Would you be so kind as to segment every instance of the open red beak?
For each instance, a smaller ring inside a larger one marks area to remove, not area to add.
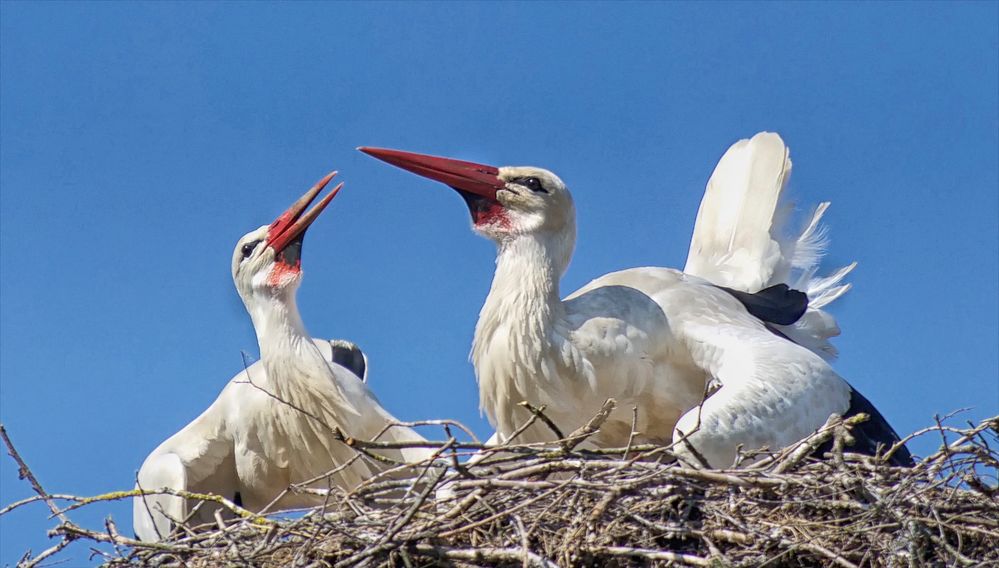
[[[334,171],[328,174],[318,182],[270,225],[266,239],[267,245],[279,253],[304,232],[327,206],[343,186],[343,182],[339,184],[318,203],[307,212],[305,210],[338,172]]]
[[[495,201],[497,191],[505,187],[505,183],[498,177],[499,171],[497,167],[447,158],[389,149],[369,147],[359,147],[358,150],[391,164],[417,174],[443,183],[459,191],[466,192]]]

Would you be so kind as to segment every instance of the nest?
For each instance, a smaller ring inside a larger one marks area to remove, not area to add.
[[[99,531],[73,524],[68,515],[76,508],[136,495],[132,491],[87,498],[48,494],[41,488],[4,434],[4,441],[39,495],[1,510],[0,515],[30,501],[47,501],[59,523],[49,534],[58,544],[33,558],[27,554],[21,564],[27,567],[54,556],[73,540],[112,544],[93,551],[109,566],[408,566],[450,565],[595,566],[999,566],[999,495],[995,474],[999,465],[999,416],[960,429],[938,423],[911,436],[939,435],[940,449],[911,468],[888,467],[882,458],[849,453],[851,427],[865,417],[831,421],[813,436],[776,454],[755,455],[749,465],[729,470],[712,470],[678,462],[668,448],[645,446],[587,451],[577,448],[600,424],[599,414],[589,425],[553,444],[485,448],[479,443],[461,443],[450,433],[457,424],[442,421],[448,440],[437,444],[437,460],[423,464],[399,466],[349,492],[333,489],[325,493],[325,506],[292,515],[258,515],[217,496],[179,494],[220,503],[232,518],[218,517],[214,526],[182,527],[167,542],[143,543],[124,537],[110,519]],[[380,459],[377,450],[388,445],[343,438],[357,450],[357,459]],[[817,460],[811,454],[831,441],[833,449]],[[411,477],[400,479],[400,471],[409,469]],[[477,452],[475,464],[463,459]]]

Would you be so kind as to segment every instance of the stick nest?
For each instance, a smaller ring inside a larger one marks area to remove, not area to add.
[[[351,491],[329,490],[324,506],[298,514],[258,515],[219,498],[229,517],[211,526],[182,527],[165,543],[142,543],[121,535],[112,520],[98,531],[73,524],[67,514],[77,507],[135,496],[132,491],[89,498],[47,494],[37,485],[35,500],[46,500],[60,524],[49,533],[59,543],[33,558],[27,554],[21,564],[28,566],[55,555],[72,541],[111,543],[93,551],[109,566],[267,567],[483,565],[562,566],[999,566],[999,491],[995,474],[999,465],[999,416],[960,429],[938,423],[911,436],[939,435],[941,448],[911,468],[890,467],[880,458],[849,453],[850,428],[863,417],[831,421],[815,435],[779,453],[753,456],[757,462],[732,470],[712,470],[678,462],[668,448],[647,446],[595,451],[576,449],[588,435],[586,427],[549,446],[515,445],[487,449],[477,443],[459,443],[444,422],[448,441],[436,444],[438,459],[424,464],[399,466]],[[357,459],[381,459],[376,450],[386,444],[343,439],[357,450]],[[814,449],[831,440],[833,449],[821,460],[811,457]],[[473,464],[461,463],[474,451],[484,458]],[[23,472],[27,467],[9,444]],[[71,502],[62,509],[54,508],[60,499]],[[411,470],[409,480],[398,476],[405,469]],[[599,427],[599,416],[589,425]]]

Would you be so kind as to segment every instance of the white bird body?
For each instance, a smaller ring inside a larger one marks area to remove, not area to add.
[[[605,275],[560,302],[556,279],[536,276],[557,270],[544,255],[525,254],[525,248],[544,249],[525,236],[500,251],[493,286],[479,317],[471,356],[479,382],[480,403],[502,436],[508,436],[530,417],[529,411],[518,404],[521,400],[546,407],[545,412],[566,434],[587,422],[609,397],[618,400],[617,407],[592,441],[603,446],[625,446],[631,431],[632,406],[639,406],[639,441],[669,442],[673,426],[681,414],[702,400],[706,375],[679,353],[671,353],[672,340],[667,319],[653,298],[634,286],[621,286],[614,280],[629,272],[641,277],[641,269]],[[519,435],[520,442],[550,441],[552,434],[544,424],[538,424]],[[669,279],[678,280],[683,274],[658,268]],[[662,284],[659,272],[649,275],[650,284]]]
[[[301,273],[298,258],[287,258],[300,243],[303,231],[335,194],[336,190],[294,226],[288,227],[328,181],[328,177],[307,194],[308,199],[280,226],[281,219],[246,235],[237,246],[233,262],[234,279],[253,322],[262,358],[235,376],[206,411],[155,449],[142,465],[137,478],[138,487],[149,492],[164,488],[220,495],[253,511],[275,511],[323,504],[323,495],[284,491],[292,485],[307,483],[314,489],[328,489],[331,485],[348,490],[390,466],[381,462],[357,458],[356,452],[338,439],[333,429],[360,440],[423,441],[422,437],[410,428],[390,425],[398,421],[381,406],[363,380],[367,368],[363,362],[350,368],[339,363],[340,355],[364,357],[351,343],[310,339],[294,302]],[[139,539],[150,541],[166,539],[175,521],[185,521],[195,503],[174,495],[147,495],[134,500],[134,528]],[[419,462],[431,455],[427,449],[379,450],[379,454],[400,462]],[[193,523],[212,522],[218,506],[206,502],[194,513]],[[298,225],[299,235],[287,236]]]
[[[393,150],[362,148],[369,154],[458,189],[469,205],[475,230],[497,243],[497,267],[492,286],[479,316],[471,355],[480,387],[480,404],[503,439],[514,433],[531,415],[519,403],[545,404],[545,414],[566,434],[590,420],[607,398],[617,399],[617,407],[589,443],[600,446],[624,447],[632,434],[633,407],[638,408],[634,441],[667,442],[686,438],[714,468],[732,465],[738,447],[779,449],[820,428],[831,414],[849,412],[854,392],[823,358],[835,355],[826,339],[838,333],[834,320],[819,309],[848,289],[840,281],[852,265],[825,279],[813,279],[823,235],[817,224],[824,205],[796,239],[782,239],[778,204],[790,167],[786,149],[777,135],[763,133],[733,146],[716,168],[699,214],[687,273],[665,268],[638,268],[606,274],[561,300],[558,283],[571,258],[575,237],[575,214],[572,199],[561,179],[544,169],[529,167],[495,167]],[[792,271],[814,293],[803,317],[792,325],[765,322],[746,311],[750,304],[736,299],[732,293],[751,292],[778,282],[791,283]],[[517,437],[520,442],[550,441],[554,434],[543,424],[537,423]],[[722,387],[702,404],[708,383],[719,381]]]
[[[844,414],[849,406],[848,387],[820,357],[774,334],[730,295],[705,280],[672,269],[648,267],[613,272],[588,283],[549,310],[534,308],[519,313],[495,298],[529,297],[525,277],[513,279],[520,287],[519,294],[489,295],[477,326],[472,356],[479,381],[481,405],[503,436],[512,432],[531,415],[517,403],[523,400],[547,406],[545,412],[566,434],[586,423],[609,397],[619,403],[592,441],[600,447],[626,446],[632,431],[633,407],[638,407],[635,442],[669,443],[676,428],[690,434],[699,416],[695,411],[704,396],[706,383],[714,376],[724,385],[700,410],[701,426],[691,441],[709,436],[718,443],[701,445],[731,448],[731,452],[703,451],[710,463],[731,464],[735,458],[736,438],[745,448],[782,447],[811,433],[833,412]],[[549,441],[553,434],[541,423],[521,434],[521,442]],[[501,252],[497,280],[506,273]]]

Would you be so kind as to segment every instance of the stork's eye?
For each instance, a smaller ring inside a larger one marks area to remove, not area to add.
[[[244,260],[250,256],[261,241],[260,240],[257,240],[244,244],[241,249],[242,258]]]
[[[519,178],[518,183],[523,186],[529,189],[533,192],[540,193],[549,193],[543,186],[540,179],[532,176],[533,177]]]

